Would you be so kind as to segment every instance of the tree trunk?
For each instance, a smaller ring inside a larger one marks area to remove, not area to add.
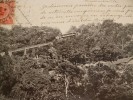
[[[65,74],[65,92],[67,100],[68,100],[68,94],[69,82],[68,78],[67,78]]]
[[[124,39],[122,39],[122,50],[124,50]]]

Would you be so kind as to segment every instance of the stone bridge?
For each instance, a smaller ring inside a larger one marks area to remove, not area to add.
[[[12,54],[16,52],[23,51],[25,56],[27,54],[27,50],[35,48],[38,48],[43,47],[49,45],[53,45],[53,42],[49,42],[47,43],[39,44],[25,47],[20,48],[13,50],[9,50],[8,52],[11,57],[12,55]],[[5,52],[1,52],[0,55],[3,56],[5,55]]]

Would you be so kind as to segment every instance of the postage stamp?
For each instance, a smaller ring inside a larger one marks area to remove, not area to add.
[[[0,24],[13,24],[14,20],[12,19],[14,19],[15,7],[15,1],[13,0],[0,0]]]

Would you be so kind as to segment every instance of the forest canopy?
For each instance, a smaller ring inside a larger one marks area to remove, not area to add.
[[[117,23],[112,20],[106,20],[102,23],[82,25],[78,27],[72,26],[64,36],[59,29],[44,26],[42,27],[35,26],[33,27],[29,27],[15,26],[10,30],[0,27],[0,53],[5,52],[5,55],[0,55],[0,100],[133,100],[133,64],[129,64],[128,62],[133,60],[133,24],[128,24],[124,25],[120,23]],[[27,50],[26,54],[21,51],[14,53],[16,54],[9,55],[10,51],[41,44],[50,43],[50,44],[40,47],[31,48]]]

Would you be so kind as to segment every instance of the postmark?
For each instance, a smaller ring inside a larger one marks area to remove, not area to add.
[[[14,19],[15,5],[15,1],[13,0],[4,0],[0,1],[0,24],[13,24],[14,20],[12,19]]]

